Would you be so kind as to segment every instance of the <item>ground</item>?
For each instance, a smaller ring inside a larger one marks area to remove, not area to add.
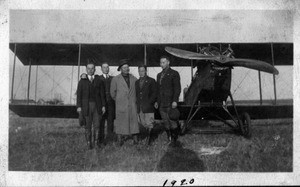
[[[23,118],[11,113],[9,120],[9,170],[14,171],[194,171],[217,172],[293,172],[293,127],[292,119],[284,120],[267,120],[253,121],[253,130],[251,139],[247,139],[239,135],[230,133],[216,134],[196,134],[192,133],[180,137],[178,146],[175,149],[167,145],[165,133],[158,134],[155,144],[149,147],[145,145],[145,140],[143,140],[137,145],[133,145],[131,138],[121,148],[117,144],[111,142],[100,149],[88,150],[84,138],[84,129],[78,125],[78,119],[32,118]],[[203,122],[194,122],[195,127]]]

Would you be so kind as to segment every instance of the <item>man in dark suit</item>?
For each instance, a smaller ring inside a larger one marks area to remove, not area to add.
[[[178,133],[179,133],[179,128],[178,123],[172,120],[170,120],[169,115],[168,115],[171,108],[176,108],[181,90],[180,77],[178,72],[170,68],[170,61],[169,57],[163,55],[160,59],[160,65],[162,68],[162,72],[161,72],[157,75],[158,95],[158,100],[156,104],[155,102],[155,108],[159,108],[159,111],[163,121],[169,141],[174,142],[176,141]]]
[[[105,121],[107,121],[107,137],[110,137],[108,138],[113,139],[114,137],[114,124],[113,124],[115,113],[115,103],[110,94],[110,86],[113,76],[109,75],[109,65],[107,62],[103,62],[105,63],[102,63],[101,68],[103,74],[99,78],[103,81],[105,89],[106,108],[106,112],[103,115],[100,124],[100,137],[104,137],[105,132],[104,134]],[[101,140],[105,145],[104,139],[101,139]]]
[[[87,75],[87,79],[81,79],[78,84],[77,91],[77,112],[82,113],[86,121],[85,130],[85,135],[89,149],[93,149],[95,145],[95,140],[98,146],[100,145],[99,142],[100,138],[99,137],[99,132],[100,120],[102,115],[105,111],[105,99],[104,86],[98,75],[94,75],[95,71],[95,64],[89,61],[86,66]]]
[[[139,122],[141,124],[148,130],[148,145],[151,145],[153,140],[152,131],[154,124],[154,105],[156,101],[157,94],[156,83],[154,79],[150,77],[147,76],[147,66],[143,65],[138,67],[138,70],[140,78],[135,82],[136,94],[137,110]]]

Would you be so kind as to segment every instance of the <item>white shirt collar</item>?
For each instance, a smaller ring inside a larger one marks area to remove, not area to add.
[[[94,80],[94,75],[88,75],[89,80],[91,80],[91,76]]]

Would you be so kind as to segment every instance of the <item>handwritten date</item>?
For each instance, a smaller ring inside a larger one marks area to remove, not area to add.
[[[171,186],[173,187],[177,182],[180,182],[180,187],[181,186],[192,184],[194,183],[194,179],[193,178],[188,181],[186,179],[182,179],[181,181],[172,180],[170,183]],[[165,181],[163,185],[163,187],[167,186],[168,184],[168,179],[166,180]],[[177,184],[178,186],[179,183]]]

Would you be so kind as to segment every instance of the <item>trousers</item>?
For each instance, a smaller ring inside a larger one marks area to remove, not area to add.
[[[104,133],[105,127],[105,121],[107,121],[107,135],[110,136],[114,134],[114,126],[113,122],[114,122],[115,109],[115,105],[113,101],[107,101],[106,107],[106,111],[103,115],[101,119],[100,126],[100,139],[103,140],[105,132]]]
[[[97,139],[99,130],[100,122],[100,115],[99,115],[96,107],[96,103],[94,102],[89,102],[89,105],[88,116],[85,116],[86,124],[85,128],[87,135],[87,139],[88,141],[92,141],[92,139]]]
[[[177,128],[178,127],[178,123],[176,121],[170,120],[168,113],[171,108],[172,107],[160,107],[159,110],[164,126],[166,130],[172,130]]]

